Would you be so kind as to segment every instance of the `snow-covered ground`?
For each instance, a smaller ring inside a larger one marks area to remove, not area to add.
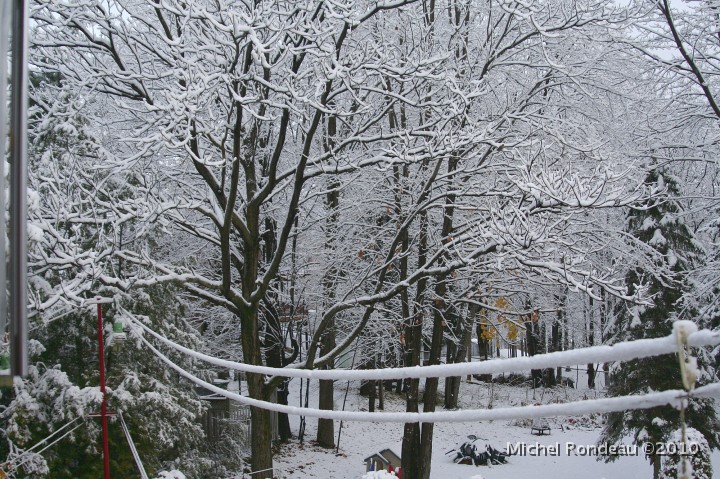
[[[435,427],[431,477],[435,479],[468,479],[479,474],[485,479],[518,479],[551,477],[555,479],[639,479],[652,477],[652,468],[643,455],[623,457],[612,463],[598,462],[594,456],[582,456],[567,452],[567,443],[580,446],[593,445],[598,441],[602,426],[600,416],[576,418],[570,417],[550,418],[551,434],[543,436],[531,435],[527,421],[496,421],[484,423],[437,423]],[[361,478],[365,472],[364,458],[389,446],[400,453],[403,424],[395,424],[350,422],[343,424],[338,453],[317,447],[314,442],[317,421],[308,418],[304,445],[295,440],[281,448],[274,459],[279,478]],[[587,381],[583,372],[572,371],[564,374],[580,383],[578,389],[565,388],[533,390],[526,386],[511,386],[473,382],[461,385],[461,406],[467,408],[480,408],[527,404],[546,404],[603,396],[603,376],[598,374],[598,391],[590,390],[585,386]],[[482,451],[487,443],[498,449],[505,449],[509,444],[522,443],[533,445],[559,446],[559,456],[512,456],[508,464],[489,467],[454,464],[446,452],[459,446],[471,434],[477,435],[477,448]],[[368,399],[357,394],[358,384],[351,384],[345,409],[349,411],[367,411]],[[404,411],[402,395],[385,392],[385,411]],[[342,409],[347,383],[336,383],[335,408]],[[290,404],[297,405],[299,396],[299,381],[295,380],[291,384]],[[317,407],[317,384],[310,384],[310,407]],[[720,473],[720,451],[712,455],[714,470]],[[290,417],[291,426],[295,435],[299,427],[299,417]],[[336,436],[339,427],[336,421]]]

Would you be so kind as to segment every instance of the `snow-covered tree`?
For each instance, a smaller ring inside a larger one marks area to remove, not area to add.
[[[657,109],[646,126],[640,129],[647,139],[646,154],[669,166],[683,185],[686,198],[685,222],[694,233],[705,256],[704,260],[691,275],[692,290],[687,298],[700,311],[699,321],[706,326],[716,326],[720,301],[720,290],[717,281],[720,268],[718,242],[718,210],[720,203],[717,193],[718,181],[717,165],[720,109],[720,85],[718,81],[719,67],[717,59],[720,48],[720,21],[718,15],[720,4],[715,0],[705,0],[678,3],[663,0],[644,2],[649,14],[637,24],[640,34],[630,45],[652,61],[648,66],[658,89]]]
[[[555,283],[598,297],[598,290],[624,297],[617,271],[594,260],[610,241],[610,232],[585,213],[592,208],[619,208],[643,195],[632,163],[625,162],[633,142],[626,137],[637,95],[627,81],[628,55],[613,48],[605,30],[622,27],[630,12],[604,2],[560,0],[540,4],[414,1],[298,2],[259,0],[253,3],[111,1],[98,3],[40,2],[33,5],[33,68],[58,75],[57,94],[38,95],[37,125],[53,129],[49,118],[83,116],[82,128],[67,122],[54,123],[85,140],[66,145],[71,154],[56,159],[50,152],[35,179],[44,213],[36,269],[49,277],[39,281],[33,299],[39,312],[80,304],[97,289],[123,298],[157,285],[172,284],[198,300],[212,321],[199,318],[198,324],[221,324],[223,337],[239,338],[240,345],[229,352],[250,364],[284,365],[275,314],[283,295],[282,284],[303,264],[310,272],[297,286],[323,306],[310,326],[306,355],[294,367],[327,367],[377,321],[405,347],[404,365],[418,365],[423,339],[430,339],[430,363],[438,363],[444,338],[459,338],[464,304],[489,280],[499,295],[528,285]],[[408,474],[420,478],[429,476],[433,424],[406,424]],[[270,417],[266,410],[252,408],[252,470],[271,476]],[[268,401],[284,379],[248,374],[249,396]],[[425,386],[424,410],[435,409],[438,381],[430,378]],[[407,411],[420,410],[419,381],[409,382]],[[323,383],[323,398],[331,397],[331,384]],[[607,142],[608,130],[621,139]]]
[[[99,422],[87,416],[99,412],[101,397],[98,386],[98,352],[95,309],[85,308],[46,323],[37,318],[31,334],[34,353],[28,378],[16,382],[12,396],[5,398],[6,408],[2,411],[4,456],[16,462],[25,450],[39,442],[65,424],[76,419],[81,427],[46,451],[33,462],[35,474],[27,477],[99,477],[102,473]],[[111,323],[122,313],[108,309],[106,328],[106,364],[109,410],[122,413],[144,464],[149,473],[168,463],[181,465],[189,477],[213,477],[202,474],[211,470],[216,474],[224,472],[213,465],[202,452],[204,436],[199,417],[203,409],[192,384],[182,381],[152,358],[152,354],[134,338],[121,342],[113,339]],[[156,288],[125,306],[137,315],[145,317],[148,324],[179,342],[197,348],[197,340],[188,328],[171,291]],[[136,470],[127,441],[116,419],[110,422],[111,469],[114,475],[129,476]],[[192,369],[192,364],[177,356],[176,361]]]
[[[711,460],[711,449],[705,436],[694,428],[688,427],[685,432],[685,440],[683,440],[683,435],[682,430],[676,430],[670,435],[668,443],[673,451],[678,451],[678,454],[669,454],[663,458],[663,465],[661,475],[661,479],[676,479],[681,478],[681,472],[694,479],[712,479],[713,475],[713,470]],[[683,455],[687,461],[687,465],[682,467]]]
[[[197,297],[225,308],[237,318],[245,363],[263,364],[260,306],[279,276],[300,207],[315,196],[308,182],[321,176],[349,174],[361,168],[401,161],[418,163],[457,148],[471,148],[487,139],[488,134],[465,133],[450,141],[446,114],[422,118],[417,112],[439,110],[462,117],[466,95],[445,86],[444,57],[417,48],[402,66],[396,66],[395,44],[377,28],[376,17],[396,15],[396,25],[412,24],[422,10],[408,2],[335,4],[321,1],[298,5],[294,2],[259,1],[251,5],[207,2],[147,4],[123,1],[100,4],[38,3],[32,9],[35,68],[59,73],[65,85],[82,94],[95,131],[109,147],[89,170],[106,176],[106,183],[119,182],[135,185],[127,197],[103,190],[91,199],[110,208],[107,221],[116,224],[133,217],[136,228],[159,226],[193,249],[202,257],[151,254],[131,241],[107,251],[112,262],[88,261],[87,266],[106,287],[125,290],[167,282],[178,282]],[[265,477],[272,473],[268,412],[252,408],[252,468]],[[403,104],[419,120],[389,134],[378,124],[391,106]],[[251,397],[267,400],[278,384],[251,373],[247,378]],[[320,148],[323,119],[332,116],[342,119],[329,151]],[[262,256],[266,219],[275,219],[277,235],[267,258]],[[323,336],[335,315],[356,305],[352,302],[327,310],[315,334]],[[317,358],[315,341],[311,342],[307,366],[328,364],[339,351]],[[387,78],[399,83],[402,89],[390,94],[381,87]],[[385,141],[399,139],[399,151],[385,149]],[[123,263],[123,276],[110,265]],[[387,293],[365,302],[376,302],[388,297]]]
[[[660,196],[633,209],[628,216],[627,229],[632,236],[648,248],[652,262],[633,265],[625,278],[632,293],[639,291],[652,303],[629,305],[616,325],[615,341],[665,337],[672,333],[672,322],[679,319],[693,319],[692,309],[683,309],[681,301],[688,286],[687,273],[698,260],[698,252],[692,234],[682,220],[681,209],[677,201],[680,194],[678,182],[662,168],[654,168],[645,180]],[[617,364],[612,372],[608,395],[620,396],[680,388],[682,384],[678,359],[674,354],[659,357],[639,359]],[[632,434],[634,442],[640,446],[646,442],[658,443],[666,441],[679,426],[680,416],[673,407],[665,406],[650,409],[610,413],[600,442],[619,442],[628,434]],[[691,400],[685,412],[685,422],[699,431],[714,448],[720,446],[718,435],[718,421],[712,400]],[[654,479],[660,478],[662,457],[656,453],[649,458],[654,467]]]
[[[35,72],[33,77],[29,158],[32,174],[30,180],[30,256],[29,263],[32,360],[29,377],[16,383],[13,391],[4,391],[2,456],[13,459],[63,425],[76,419],[80,427],[39,457],[32,457],[24,472],[52,477],[80,476],[99,477],[102,466],[99,452],[99,425],[87,415],[99,411],[97,320],[95,308],[82,304],[98,295],[115,297],[118,303],[107,309],[106,339],[111,338],[111,320],[131,313],[176,340],[194,348],[200,347],[195,333],[186,321],[183,303],[176,298],[178,291],[171,284],[155,285],[126,294],[105,288],[96,278],[105,268],[124,278],[124,263],[110,254],[113,247],[130,241],[148,250],[160,248],[152,229],[138,231],[136,217],[115,218],[107,195],[125,199],[136,184],[93,171],[90,164],[105,155],[102,145],[83,113],[84,99],[64,86],[59,75]],[[168,462],[181,461],[193,477],[213,463],[194,451],[203,441],[199,418],[202,408],[192,385],[182,381],[162,367],[136,339],[108,348],[106,354],[110,409],[123,413],[146,466],[151,472]],[[120,476],[132,474],[135,466],[119,423],[111,422],[112,469]],[[193,368],[187,358],[175,357],[176,361]]]

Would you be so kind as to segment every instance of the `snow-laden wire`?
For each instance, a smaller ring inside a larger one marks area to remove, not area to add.
[[[542,369],[578,364],[624,361],[678,352],[677,333],[682,330],[687,339],[687,345],[695,347],[720,345],[720,331],[698,330],[696,325],[690,321],[675,321],[673,334],[660,338],[638,340],[619,343],[611,346],[605,345],[551,353],[529,357],[523,357],[427,366],[379,369],[351,370],[335,369],[319,370],[297,369],[292,367],[280,368],[252,365],[213,357],[182,346],[155,332],[134,318],[130,318],[133,324],[137,325],[162,342],[174,349],[200,360],[219,366],[244,372],[286,377],[326,380],[379,380],[458,376],[478,374],[507,373],[523,370]]]
[[[130,434],[129,429],[127,426],[122,413],[119,413],[120,423],[129,445],[132,454],[137,467],[140,473],[142,479],[149,479],[139,455],[134,442]]]
[[[21,454],[26,454],[31,452],[38,447],[48,441],[61,432],[79,420],[84,418],[83,416],[79,416],[74,419],[66,423],[43,439],[28,449],[27,449]]]
[[[26,456],[29,456],[19,463],[12,462],[8,470],[2,472],[9,474],[13,473],[32,459],[29,455],[30,451],[39,445],[45,442],[64,428],[78,420],[80,418],[77,418],[56,431],[52,434],[41,441],[31,448],[23,452],[16,460],[21,459]],[[35,453],[37,455],[41,455],[46,450],[54,445],[69,435],[76,430],[84,425],[84,421],[71,429],[61,436],[57,438]]]
[[[204,381],[177,365],[159,351],[141,335],[140,340],[159,358],[182,376],[211,391],[245,405],[282,413],[325,419],[366,422],[430,423],[441,422],[462,422],[535,418],[555,416],[574,416],[592,413],[602,413],[617,412],[636,409],[647,409],[660,406],[669,405],[679,408],[684,400],[691,398],[720,397],[720,382],[698,388],[691,392],[680,390],[671,390],[636,396],[626,396],[538,406],[529,406],[491,409],[479,409],[415,413],[405,412],[362,412],[326,410],[288,406],[250,398],[231,392]]]

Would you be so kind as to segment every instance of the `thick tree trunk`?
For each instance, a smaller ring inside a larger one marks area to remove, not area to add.
[[[317,442],[319,446],[327,448],[335,448],[334,421],[330,419],[318,419]],[[319,383],[319,409],[334,410],[334,381],[330,380],[321,380]],[[323,337],[321,349],[321,354],[325,354],[335,347],[335,337],[334,328],[330,328]]]
[[[253,475],[253,478],[268,479],[273,477],[273,464],[271,444],[271,423],[270,412],[263,409],[251,407],[251,467],[253,472],[263,471]],[[241,340],[243,348],[243,357],[246,364],[261,365],[261,347],[258,328],[258,316],[257,309],[247,308],[241,318],[241,325],[242,329]],[[268,399],[264,375],[248,373],[247,380],[249,396],[254,399],[264,400]]]
[[[487,340],[483,338],[483,326],[481,321],[478,321],[476,328],[476,333],[478,342],[479,356],[482,360],[489,360],[489,345]]]
[[[607,363],[603,363],[603,373],[605,388],[609,388],[610,386],[610,370],[609,363],[605,362]]]
[[[253,477],[268,479],[273,477],[273,463],[271,445],[271,418],[268,410],[251,407],[251,468],[253,472],[258,472]],[[250,389],[250,385],[252,381],[248,377],[248,383],[251,397],[253,396],[253,389]]]
[[[594,309],[594,303],[592,298],[589,298],[589,311],[588,334],[588,346],[593,346],[595,341],[594,340],[595,332]],[[588,363],[587,366],[588,384],[588,388],[595,389],[595,365],[592,363]]]
[[[553,347],[552,338],[550,338],[549,345],[547,339],[547,328],[545,322],[539,324],[538,331],[538,348],[536,352],[538,354],[544,354],[548,352],[548,346],[551,351]],[[542,371],[542,379],[545,387],[552,387],[556,385],[555,368],[547,368]]]
[[[253,472],[258,471],[264,471],[252,476],[265,479],[273,477],[273,464],[271,446],[271,421],[269,411],[262,409],[251,407],[251,462],[250,466]],[[252,382],[248,378],[248,385]]]
[[[539,331],[538,319],[533,311],[529,317],[525,324],[526,325],[526,329],[527,351],[529,356],[534,356],[538,353]],[[534,388],[539,387],[542,380],[542,370],[538,369],[531,369],[531,376]]]
[[[419,366],[421,362],[422,345],[423,305],[428,280],[424,278],[418,281],[415,299],[415,309],[414,313],[405,326],[405,336],[406,344],[405,361],[406,367]],[[420,452],[421,442],[421,425],[417,423],[405,423],[402,447],[402,465],[403,477],[420,479],[421,475],[422,459]],[[419,379],[409,379],[406,398],[406,412],[419,412]],[[418,252],[418,264],[424,264],[426,260],[428,235],[426,214],[420,213],[420,230]]]
[[[567,296],[565,295],[556,297],[558,304],[557,316],[552,328],[552,339],[551,343],[553,352],[558,352],[563,350],[562,332],[564,327],[565,319],[565,303]],[[562,385],[562,367],[556,367],[556,383]]]
[[[655,454],[651,457],[651,459],[653,467],[653,479],[660,479],[660,475],[662,462],[662,456]]]
[[[454,358],[453,362],[458,363],[467,359],[469,362],[468,354],[470,347],[471,339],[477,311],[479,307],[475,304],[471,304],[468,309],[468,316],[465,322],[461,342]],[[461,376],[446,378],[445,409],[457,409],[461,379]]]
[[[253,475],[253,479],[268,479],[273,478],[272,437],[270,411],[252,407],[251,412],[251,470],[258,473]],[[262,365],[262,343],[260,339],[259,320],[258,314],[259,304],[249,306],[243,305],[237,305],[241,312],[241,341],[243,349],[243,358],[246,364],[257,365]],[[245,241],[244,245],[246,262],[242,270],[242,287],[244,296],[248,299],[254,290],[258,271],[258,261],[260,257],[260,248],[257,241]],[[254,399],[268,400],[269,396],[265,383],[265,376],[260,374],[253,374],[247,373],[247,379],[249,396]],[[258,211],[248,211],[248,227],[251,232],[251,238],[259,238]]]
[[[438,275],[434,293],[435,303],[433,310],[433,323],[429,365],[439,365],[441,356],[444,329],[448,321],[449,308],[445,301],[448,295],[448,287],[447,282],[450,276],[446,273]],[[421,463],[419,479],[430,479],[434,423],[422,423],[421,429],[419,454],[421,458]],[[435,377],[426,378],[423,400],[423,412],[434,412],[436,408],[439,378]],[[455,194],[449,193],[446,198],[441,235],[445,242],[449,242],[453,227]],[[458,162],[458,157],[453,156],[448,161],[448,180],[452,181]],[[445,258],[441,258],[440,264],[444,263]]]
[[[326,231],[325,248],[329,255],[335,254],[338,222],[339,194],[340,183],[334,179],[329,183],[326,198],[326,205],[329,211],[326,223]],[[317,442],[321,447],[330,448],[335,448],[334,421],[329,419],[318,419]],[[330,380],[320,380],[319,385],[319,408],[329,410],[334,409],[334,382]],[[331,267],[323,279],[324,296],[330,304],[335,298],[336,279],[338,272],[335,267]],[[335,331],[334,324],[331,324],[321,341],[320,355],[328,354],[336,345]],[[336,119],[332,116],[328,121],[326,148],[330,149],[334,141],[336,130]]]
[[[420,477],[420,459],[418,453],[420,446],[420,425],[416,423],[405,423],[404,429],[401,456],[403,477],[414,478]],[[420,354],[422,335],[422,323],[421,312],[418,311],[414,317],[410,318],[409,323],[404,329],[404,333],[406,346],[405,351],[405,366],[418,366],[420,362]],[[406,396],[406,412],[419,412],[419,379],[409,379],[406,383],[407,387]]]
[[[284,343],[282,331],[278,316],[278,313],[273,304],[276,299],[276,297],[264,302],[263,316],[266,320],[264,337],[265,357],[265,362],[268,367],[281,368],[286,365],[284,355]],[[270,413],[277,415],[278,427],[278,434],[281,442],[287,442],[291,437],[291,433],[288,415],[284,413]],[[287,405],[288,392],[287,389],[287,382],[283,382],[277,389],[277,403]]]
[[[429,479],[430,475],[434,427],[434,423],[421,423],[420,446],[418,453],[421,459],[419,479]],[[433,333],[431,341],[429,365],[435,365],[440,364],[442,345],[443,332],[445,320],[444,316],[440,308],[445,304],[437,306],[434,312],[433,325]],[[436,408],[437,398],[437,392],[439,380],[437,377],[426,378],[425,385],[425,389],[423,397],[423,412],[434,412]],[[438,284],[435,289],[436,297],[441,298],[445,297],[446,290],[444,278],[440,278]]]
[[[376,382],[378,382],[378,407],[381,411],[385,409],[384,404],[384,381],[380,380]]]
[[[448,338],[445,342],[446,352],[446,356],[445,360],[446,364],[451,364],[456,362],[456,357],[459,349],[455,339]],[[452,396],[456,377],[446,377],[445,380],[444,407],[448,408],[453,402]],[[457,325],[453,324],[449,326],[454,331],[448,336],[458,337],[457,330]]]
[[[595,385],[596,373],[595,366],[592,362],[587,364],[588,387],[588,388],[593,389],[595,389]]]
[[[284,413],[277,413],[278,421],[278,433],[280,442],[287,443],[292,436],[288,415]],[[284,382],[277,390],[277,402],[278,404],[287,406],[289,394],[288,387],[288,382]]]

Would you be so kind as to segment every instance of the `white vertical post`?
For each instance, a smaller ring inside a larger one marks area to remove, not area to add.
[[[10,292],[9,304],[10,308],[10,330],[11,372],[13,376],[25,376],[28,368],[27,345],[27,197],[27,145],[28,51],[27,4],[25,0],[12,0],[12,36],[11,101],[10,136],[10,222],[9,226],[10,256],[9,260]]]

